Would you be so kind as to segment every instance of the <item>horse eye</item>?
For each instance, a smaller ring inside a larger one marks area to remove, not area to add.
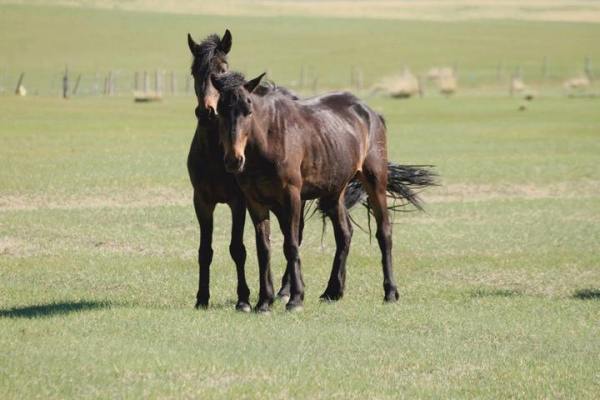
[[[251,101],[248,97],[247,102],[249,104],[251,104]]]

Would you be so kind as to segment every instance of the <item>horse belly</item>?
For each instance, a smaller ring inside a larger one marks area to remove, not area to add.
[[[344,188],[346,184],[356,173],[356,162],[352,154],[347,154],[346,156],[333,159],[321,159],[318,161],[310,163],[303,163],[302,172],[303,183],[302,186],[302,195],[303,199],[311,199],[339,194],[338,193]]]

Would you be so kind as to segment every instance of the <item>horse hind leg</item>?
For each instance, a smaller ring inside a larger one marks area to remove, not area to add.
[[[349,252],[353,231],[348,214],[348,212],[344,204],[344,197],[342,193],[334,207],[329,210],[328,214],[333,226],[334,233],[336,244],[336,251],[330,276],[327,287],[324,292],[320,297],[323,301],[334,301],[342,299],[345,287],[346,271],[346,260]]]
[[[249,202],[248,207],[254,226],[255,231],[257,255],[259,267],[259,298],[254,310],[259,313],[268,313],[274,300],[272,278],[270,268],[270,231],[269,210],[261,204]]]
[[[385,158],[370,156],[364,162],[362,172],[358,176],[368,195],[369,204],[373,212],[377,225],[376,237],[379,245],[382,257],[381,261],[383,272],[384,301],[389,302],[394,302],[399,299],[399,295],[393,273],[392,256],[391,252],[392,246],[392,230],[387,205],[386,186],[387,188],[387,162]]]

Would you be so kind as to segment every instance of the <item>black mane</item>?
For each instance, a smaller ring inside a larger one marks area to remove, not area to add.
[[[245,77],[241,72],[231,71],[224,74],[219,75],[214,77],[214,80],[219,91],[223,94],[229,92],[234,91],[244,85],[246,81]]]
[[[270,80],[266,80],[266,81],[261,82],[261,84],[252,92],[260,96],[264,96],[273,93],[278,93],[293,100],[297,100],[300,98],[295,93],[285,87],[279,86],[274,82]]]
[[[197,76],[207,76],[209,72],[209,62],[212,60],[216,53],[220,53],[224,57],[227,55],[218,49],[222,39],[216,34],[212,34],[207,37],[198,45],[191,68],[192,75]]]
[[[246,83],[245,77],[241,72],[232,71],[218,76],[214,78],[222,95],[231,94]],[[271,94],[280,94],[293,100],[298,100],[299,98],[296,94],[284,87],[279,86],[272,81],[268,80],[260,83],[260,85],[255,89],[253,93],[262,97]]]

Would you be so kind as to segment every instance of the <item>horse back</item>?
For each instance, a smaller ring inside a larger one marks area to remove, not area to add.
[[[380,142],[385,143],[385,124],[383,118],[357,97],[348,92],[336,92],[306,99],[302,104],[308,117],[312,122],[313,130],[316,135],[326,135],[330,140],[329,146],[333,148],[340,147],[335,151],[331,152],[331,155],[338,154],[346,158],[351,157],[360,171],[362,162],[369,153],[380,148]]]
[[[381,135],[376,133],[381,121],[378,115],[355,96],[345,92],[338,92],[296,101],[283,100],[285,104],[277,105],[277,109],[284,117],[280,120],[285,120],[284,131],[286,159],[295,164],[299,162],[303,183],[304,198],[316,197],[318,193],[328,192],[335,193],[361,169],[364,161],[376,137]]]

